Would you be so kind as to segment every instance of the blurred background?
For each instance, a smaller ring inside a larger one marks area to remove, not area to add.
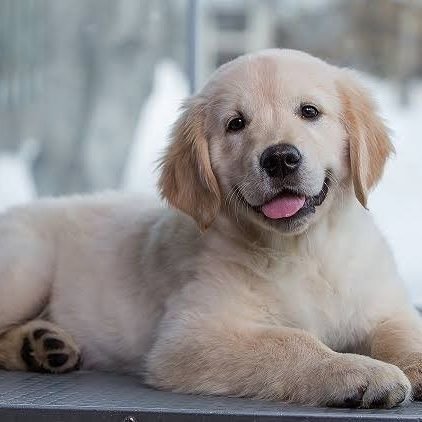
[[[114,188],[151,194],[155,192],[155,161],[166,142],[169,128],[176,118],[181,100],[199,87],[217,66],[245,52],[270,47],[302,49],[336,64],[356,68],[362,72],[362,79],[379,101],[381,112],[391,129],[398,155],[389,163],[384,180],[372,197],[370,207],[393,247],[400,269],[415,302],[422,304],[422,266],[419,262],[419,240],[422,236],[421,212],[422,154],[419,125],[422,118],[422,0],[81,0],[0,0],[0,210],[41,197]]]

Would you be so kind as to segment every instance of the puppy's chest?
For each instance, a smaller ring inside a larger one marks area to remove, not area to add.
[[[339,268],[317,259],[307,258],[299,260],[288,260],[282,261],[270,269],[271,280],[267,285],[268,302],[267,313],[277,322],[291,327],[305,329],[320,338],[323,342],[336,350],[343,351],[352,349],[363,341],[370,327],[366,316],[365,287],[360,285],[359,279],[344,268]]]

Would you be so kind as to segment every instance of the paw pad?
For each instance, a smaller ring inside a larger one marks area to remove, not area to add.
[[[30,371],[45,373],[63,373],[79,369],[81,360],[79,351],[72,338],[60,330],[56,330],[50,327],[48,328],[39,328],[31,329],[24,338],[21,349],[21,357]]]

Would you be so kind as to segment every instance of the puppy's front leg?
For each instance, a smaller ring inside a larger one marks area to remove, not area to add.
[[[422,400],[422,320],[416,312],[406,312],[387,319],[379,323],[374,330],[371,340],[371,356],[377,359],[394,364],[402,369],[411,382],[413,397],[416,400]]]
[[[251,397],[287,401],[313,405],[326,405],[342,407],[381,407],[390,408],[409,399],[411,387],[409,381],[400,369],[395,366],[366,357],[352,354],[342,354],[334,352],[308,333],[297,329],[268,327],[231,320],[219,321],[211,317],[206,320],[197,318],[194,312],[177,321],[169,319],[163,323],[157,339],[146,359],[146,379],[149,384],[158,388],[182,392]]]

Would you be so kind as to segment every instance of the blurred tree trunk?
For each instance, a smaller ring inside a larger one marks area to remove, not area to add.
[[[40,194],[54,194],[86,191],[117,187],[141,107],[150,91],[155,64],[163,55],[184,60],[184,0],[157,0],[153,2],[146,0],[78,0],[68,1],[46,0],[0,0],[0,149],[17,149],[22,139],[28,136],[37,138],[41,143],[41,155],[35,166],[35,176]],[[23,100],[27,92],[31,93],[31,98]],[[26,75],[33,75],[30,84]]]
[[[413,3],[408,2],[408,4],[404,3],[401,8],[399,15],[398,26],[397,49],[396,59],[395,76],[398,83],[399,91],[399,98],[401,105],[408,106],[410,102],[410,88],[411,80],[415,75],[419,60],[419,50],[418,41],[420,29],[420,25],[418,13],[420,9],[414,7]]]

